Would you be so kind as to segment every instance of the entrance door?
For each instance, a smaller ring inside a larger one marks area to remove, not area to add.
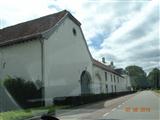
[[[81,78],[81,94],[83,95],[91,93],[90,92],[90,85],[91,77],[88,71],[83,71],[80,78]]]

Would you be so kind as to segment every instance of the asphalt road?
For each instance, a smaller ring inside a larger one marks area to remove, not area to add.
[[[57,113],[56,116],[61,120],[160,120],[160,96],[157,95],[151,91],[143,91],[135,94],[125,96],[107,101],[105,101],[94,104],[87,105],[75,108],[74,109],[60,110],[55,113]]]

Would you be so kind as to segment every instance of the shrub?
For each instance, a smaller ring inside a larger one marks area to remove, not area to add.
[[[42,102],[41,101],[31,102],[31,100],[40,99],[42,98],[42,88],[38,89],[36,87],[34,83],[34,82],[27,80],[25,80],[21,78],[14,78],[8,77],[8,78],[4,80],[4,84],[7,89],[12,96],[19,105],[24,108],[36,107],[40,106]]]

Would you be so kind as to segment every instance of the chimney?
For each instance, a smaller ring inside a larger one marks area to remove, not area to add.
[[[111,67],[114,68],[115,68],[113,61],[111,61],[110,64]]]
[[[106,57],[102,57],[102,63],[106,64],[104,63],[106,63],[105,58]]]
[[[110,63],[111,66],[114,66],[114,64],[112,60]]]

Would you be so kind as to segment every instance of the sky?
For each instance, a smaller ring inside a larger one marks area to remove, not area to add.
[[[160,21],[159,17],[160,15],[159,4],[158,0],[0,0],[0,28],[2,28],[26,21],[41,17],[50,14],[58,12],[65,9],[71,12],[71,14],[75,17],[81,22],[82,26],[81,26],[90,51],[93,57],[101,62],[102,57],[105,57],[106,61],[106,64],[110,64],[111,61],[113,61],[116,68],[124,67],[131,65],[137,65],[143,68],[147,73],[156,67],[160,69],[160,25],[159,27]]]

